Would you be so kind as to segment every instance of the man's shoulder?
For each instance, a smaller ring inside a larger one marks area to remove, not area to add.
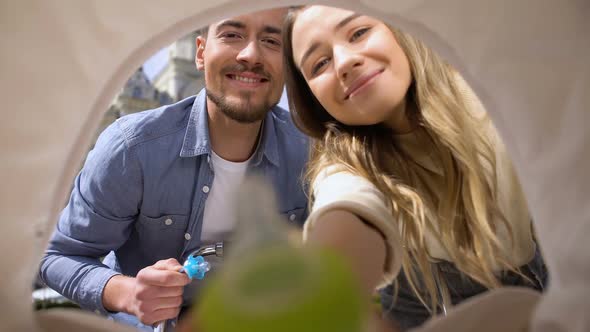
[[[157,108],[127,115],[119,118],[116,122],[122,132],[125,139],[130,146],[139,144],[162,137],[180,133],[184,134],[195,98],[195,95],[173,104],[167,105]]]

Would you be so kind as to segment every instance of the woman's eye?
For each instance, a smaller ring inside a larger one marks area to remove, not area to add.
[[[368,28],[363,28],[359,29],[356,31],[354,33],[351,37],[350,40],[350,42],[354,42],[354,41],[362,36],[371,29],[367,27]]]
[[[320,69],[321,70],[328,62],[328,60],[329,59],[325,58],[323,59],[317,63],[312,67],[312,75],[314,75],[318,73]]]

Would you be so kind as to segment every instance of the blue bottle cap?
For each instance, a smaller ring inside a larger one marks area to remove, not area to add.
[[[183,266],[183,270],[189,278],[193,279],[195,278],[200,280],[204,278],[206,273],[210,270],[210,264],[201,256],[196,256],[189,255],[188,259],[184,262]]]

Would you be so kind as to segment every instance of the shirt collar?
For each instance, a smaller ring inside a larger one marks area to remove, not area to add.
[[[202,89],[195,99],[191,109],[187,126],[180,154],[180,157],[193,157],[210,153],[211,149],[209,137],[208,120],[206,102],[206,90]]]
[[[264,157],[272,164],[278,167],[280,166],[278,155],[278,149],[274,118],[273,112],[274,108],[267,113],[267,114],[263,122],[262,130],[260,139],[252,162],[254,166],[258,166]]]
[[[194,157],[205,154],[209,155],[211,151],[208,123],[206,96],[206,90],[202,89],[196,97],[190,112],[188,123],[179,157]],[[266,158],[269,162],[278,167],[279,165],[278,150],[273,111],[275,110],[274,106],[267,114],[263,123],[261,136],[259,140],[257,148],[252,159],[252,163],[255,167],[260,164],[263,158]]]

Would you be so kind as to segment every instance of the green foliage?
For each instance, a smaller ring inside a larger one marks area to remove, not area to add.
[[[199,305],[194,308],[193,314],[197,317],[203,331],[214,332],[292,332],[311,331],[334,332],[359,332],[364,321],[366,310],[361,299],[358,283],[342,258],[331,252],[306,249],[297,249],[286,245],[280,246],[268,247],[229,266],[216,279],[212,279],[205,289]]]

